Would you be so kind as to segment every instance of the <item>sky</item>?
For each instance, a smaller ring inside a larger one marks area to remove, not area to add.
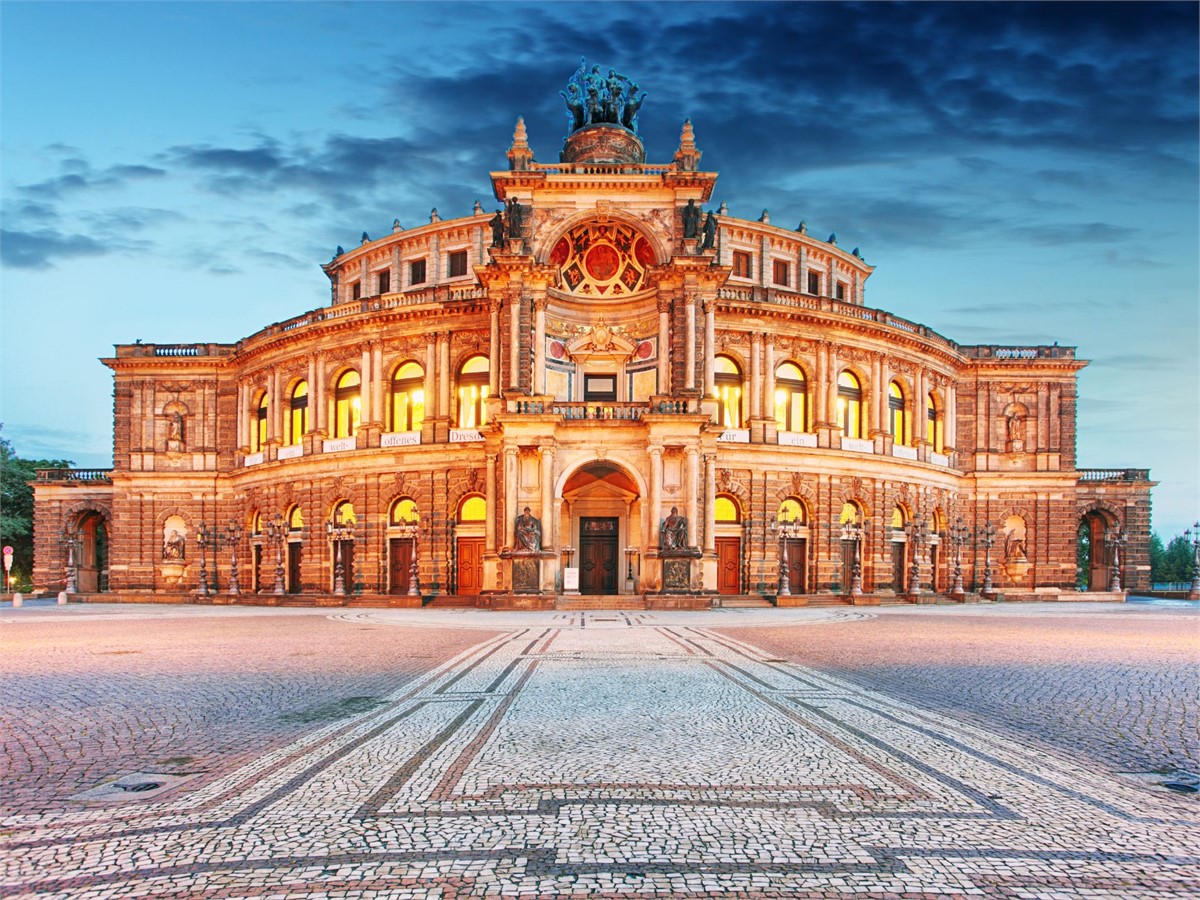
[[[867,284],[866,303],[929,326],[960,343],[1067,344],[1092,363],[1080,373],[1078,465],[1093,468],[1151,468],[1155,530],[1169,539],[1200,516],[1200,219],[1197,4],[839,3],[63,3],[0,1],[0,432],[24,458],[67,458],[84,467],[111,466],[112,374],[97,361],[120,343],[229,342],[328,302],[328,281],[318,267],[341,245],[427,222],[432,206],[446,219],[469,214],[476,199],[494,209],[488,172],[504,168],[516,117],[524,116],[537,159],[555,162],[568,124],[559,92],[583,57],[628,75],[648,93],[639,119],[649,162],[670,161],[685,117],[692,118],[704,168],[721,173],[712,199],[735,215],[830,234],[878,268]]]

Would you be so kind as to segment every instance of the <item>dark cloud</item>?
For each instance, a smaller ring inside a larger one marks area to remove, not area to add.
[[[167,173],[163,169],[143,164],[130,164],[116,165],[100,170],[93,170],[84,159],[72,158],[60,162],[60,167],[66,173],[40,182],[21,186],[19,190],[21,194],[44,201],[59,200],[70,194],[98,188],[111,189],[121,188],[135,181],[164,177]]]
[[[1136,230],[1103,223],[1060,223],[1025,227],[1013,233],[1017,236],[1023,236],[1037,243],[1053,245],[1113,243],[1125,240],[1136,234]]]
[[[39,268],[51,265],[56,261],[88,256],[103,255],[112,249],[85,235],[68,234],[48,229],[36,231],[5,230],[0,230],[0,259],[6,265],[16,268]]]

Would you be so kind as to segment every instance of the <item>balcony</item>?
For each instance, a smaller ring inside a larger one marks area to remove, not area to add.
[[[111,483],[112,469],[86,469],[64,468],[36,469],[36,482],[43,483]]]
[[[1117,483],[1138,482],[1150,482],[1150,469],[1127,469],[1081,469],[1077,470],[1080,482],[1113,482]]]

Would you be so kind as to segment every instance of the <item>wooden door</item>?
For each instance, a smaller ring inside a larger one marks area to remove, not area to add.
[[[619,568],[618,541],[618,518],[584,517],[580,524],[580,594],[617,594]]]
[[[457,594],[464,596],[475,596],[480,594],[482,589],[484,537],[459,537],[457,541]]]
[[[788,580],[789,588],[792,594],[806,594],[807,576],[807,539],[791,539],[786,542],[786,555],[788,566]]]
[[[718,567],[717,576],[717,586],[719,594],[741,594],[740,562],[741,541],[739,537],[715,537]]]
[[[391,538],[389,542],[389,594],[402,595],[407,594],[411,584],[410,569],[412,558],[412,540],[408,538]]]
[[[892,542],[892,569],[893,589],[896,594],[907,593],[907,584],[906,543],[902,542]]]
[[[287,545],[287,592],[292,593],[299,593],[301,589],[301,566],[302,544],[298,542],[292,542]]]

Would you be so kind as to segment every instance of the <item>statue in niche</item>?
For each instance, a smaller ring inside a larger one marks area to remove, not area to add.
[[[701,214],[701,210],[695,205],[694,199],[689,199],[686,206],[682,209],[683,237],[686,239],[693,239],[697,237],[699,232]]]
[[[715,240],[717,228],[716,217],[712,211],[709,211],[706,216],[703,227],[703,241],[701,249],[713,249],[715,246]]]
[[[687,521],[683,516],[679,515],[677,507],[672,507],[670,515],[664,519],[660,530],[660,550],[667,551],[675,551],[687,549]]]
[[[523,512],[515,521],[515,534],[517,549],[521,551],[534,552],[540,551],[542,546],[542,527],[539,519],[531,515],[530,507],[526,506]]]
[[[498,209],[495,214],[491,219],[489,223],[491,227],[492,235],[492,247],[501,247],[504,243],[504,234],[505,232],[503,215]]]
[[[507,207],[508,215],[508,226],[507,233],[510,238],[520,238],[523,225],[523,215],[524,211],[515,197],[509,199]]]
[[[163,560],[180,561],[184,559],[186,542],[182,535],[176,529],[172,529],[164,544],[163,551]]]
[[[1011,451],[1020,451],[1024,449],[1025,424],[1024,418],[1018,414],[1014,414],[1006,418],[1007,449]]]
[[[174,452],[184,450],[185,428],[185,417],[180,411],[174,411],[169,414],[168,423],[168,433],[166,441],[166,450]]]

